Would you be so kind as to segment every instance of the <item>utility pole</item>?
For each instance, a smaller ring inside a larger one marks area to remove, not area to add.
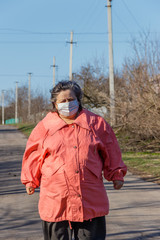
[[[31,77],[32,73],[28,73],[29,77],[28,82],[28,121],[30,121],[31,109]]]
[[[2,90],[2,124],[3,126],[5,122],[4,121],[4,90]]]
[[[53,67],[53,87],[55,87],[55,68],[59,67],[57,66],[59,65],[55,65],[55,55],[53,58],[53,65],[49,66],[52,67]]]
[[[108,31],[109,49],[109,81],[110,99],[110,120],[112,127],[115,123],[115,102],[114,85],[114,73],[113,56],[113,49],[112,32],[112,23],[111,6],[111,1],[113,0],[107,0],[108,18]]]
[[[18,82],[16,82],[15,96],[15,123],[18,123]]]
[[[76,42],[73,42],[73,31],[71,31],[71,33],[70,42],[66,42],[69,43],[70,43],[70,60],[69,73],[69,80],[72,81],[72,62],[73,48],[73,44],[76,44]]]

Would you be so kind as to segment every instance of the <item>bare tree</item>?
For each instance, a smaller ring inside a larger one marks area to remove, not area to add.
[[[41,120],[44,116],[46,113],[48,108],[49,102],[46,96],[44,96],[42,92],[38,89],[34,91],[34,94],[32,94],[31,105],[31,111],[32,121],[36,123],[37,122]]]
[[[37,122],[43,118],[48,108],[49,102],[48,98],[39,90],[32,90],[31,93],[31,122]],[[18,88],[18,117],[21,122],[27,122],[28,110],[28,87],[27,87],[24,85],[23,85]],[[8,119],[15,118],[15,91],[11,90],[8,90],[5,94],[5,101],[6,105],[5,110],[5,119]],[[0,115],[1,117],[1,113]]]
[[[159,73],[160,59],[160,51],[159,47],[157,43],[149,40],[148,36],[146,36],[139,41],[133,41],[134,57],[126,60],[123,67],[122,77],[124,80],[124,86],[119,93],[116,90],[116,111],[118,120],[117,129],[125,131],[131,140],[127,142],[133,145],[133,142],[137,143],[138,142],[140,143],[142,148],[152,148],[159,149],[160,137],[160,94],[159,90],[160,77]]]
[[[73,80],[77,81],[82,88],[83,90],[83,104],[92,107],[97,107],[97,108],[101,106],[106,105],[106,96],[108,92],[108,87],[106,83],[107,80],[106,79],[104,75],[98,72],[96,68],[95,68],[89,64],[86,66],[82,66],[79,72],[80,73],[77,73],[73,74]]]

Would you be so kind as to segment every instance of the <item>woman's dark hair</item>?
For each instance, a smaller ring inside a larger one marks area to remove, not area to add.
[[[79,103],[79,111],[83,110],[82,109],[82,105],[81,101],[82,97],[82,91],[80,87],[76,82],[72,81],[60,81],[54,88],[50,90],[51,96],[51,101],[53,106],[53,110],[51,111],[56,111],[55,103],[57,99],[58,94],[62,91],[68,90],[69,89],[73,91]]]

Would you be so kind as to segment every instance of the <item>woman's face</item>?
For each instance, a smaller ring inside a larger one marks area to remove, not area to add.
[[[74,92],[72,90],[68,89],[64,91],[62,91],[58,94],[57,99],[55,105],[55,106],[58,111],[58,105],[59,103],[63,103],[72,101],[77,100],[77,99]],[[73,116],[68,117],[70,118]]]
[[[69,89],[68,89],[64,91],[62,91],[60,92],[57,97],[56,104],[55,105],[59,104],[57,103],[62,103],[72,101],[77,99],[73,91]],[[57,106],[56,107],[57,109]]]

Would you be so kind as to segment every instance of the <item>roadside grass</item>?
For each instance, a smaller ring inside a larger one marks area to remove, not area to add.
[[[160,184],[160,153],[140,152],[125,152],[123,153],[122,154],[123,160],[127,166],[129,171],[133,173],[134,174],[138,175],[145,180],[150,181],[156,182],[156,183]],[[19,130],[28,137],[35,126],[37,124],[32,124],[26,123],[28,124],[24,124],[18,123],[20,124],[14,124],[18,129]]]
[[[138,152],[126,152],[122,154],[123,160],[127,166],[129,171],[133,173],[134,174],[138,175],[142,178],[148,181],[152,181],[160,184],[160,153],[139,152]]]
[[[36,125],[37,124],[32,124],[28,123],[24,124],[23,123],[20,123],[12,125],[15,126],[19,129],[17,130],[20,130],[25,136],[29,137],[30,134],[33,129]]]

